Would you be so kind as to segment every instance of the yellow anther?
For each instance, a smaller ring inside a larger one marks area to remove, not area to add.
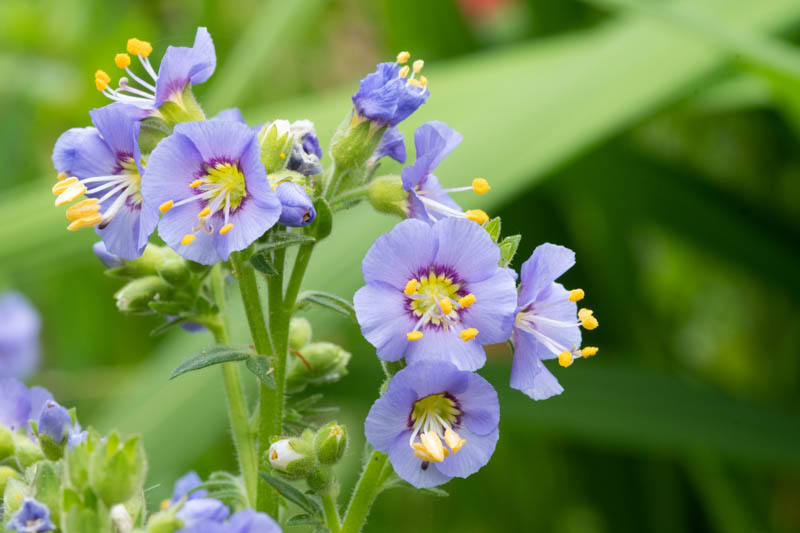
[[[62,181],[66,179],[67,178],[67,174],[64,172],[59,172],[57,175],[57,179],[58,181]]]
[[[415,87],[419,88],[420,86],[420,84],[419,80],[415,79],[409,79],[407,83]]]
[[[203,180],[199,178],[190,183],[190,188],[196,188],[203,184]]]
[[[484,194],[489,191],[491,187],[486,179],[482,178],[475,178],[472,182],[472,187],[474,192],[478,194]]]
[[[400,64],[404,64],[409,60],[411,56],[410,52],[406,51],[401,51],[397,56],[397,63]]]
[[[149,56],[152,51],[152,47],[150,43],[134,38],[132,38],[127,41],[127,52],[134,55],[139,55],[143,57]]]
[[[144,41],[140,41],[139,55],[143,57],[147,57],[151,54],[153,50],[152,45],[148,42]]]
[[[568,299],[573,302],[577,302],[583,299],[585,295],[584,291],[581,289],[574,289],[570,291],[569,292],[569,297]]]
[[[286,158],[286,154],[282,152],[281,151],[280,156],[283,160],[284,159]]]
[[[100,92],[104,91],[108,86],[108,82],[104,80],[99,78],[95,78],[95,81],[96,89]]]
[[[82,218],[85,218],[93,216],[100,210],[99,200],[96,198],[89,198],[81,201],[68,208],[66,211],[67,218],[72,221],[76,221]]]
[[[474,304],[476,300],[475,295],[471,293],[461,297],[458,301],[460,308],[467,308]]]
[[[417,60],[412,63],[412,68],[414,73],[419,73],[422,69],[424,65],[424,61],[420,59],[421,60]]]
[[[183,245],[188,245],[195,241],[196,237],[192,234],[187,234],[182,238],[181,243]]]
[[[559,354],[558,359],[559,365],[563,367],[568,367],[572,364],[573,356],[571,352],[567,351],[564,351]]]
[[[52,187],[52,191],[54,195],[59,195],[65,191],[68,187],[74,184],[79,182],[78,177],[71,177],[66,179],[59,181]]]
[[[478,334],[478,330],[474,328],[469,328],[462,330],[459,335],[461,339],[465,342],[475,338]]]
[[[70,185],[63,190],[55,200],[55,206],[60,206],[73,201],[83,195],[87,189],[82,183],[78,182]]]
[[[579,310],[578,317],[581,322],[583,327],[588,330],[592,330],[598,328],[599,324],[598,320],[593,316],[593,312],[588,309],[584,308]]]
[[[452,312],[453,308],[451,301],[448,299],[441,299],[439,303],[441,307],[442,312],[445,314],[449,314]]]
[[[231,231],[232,230],[234,225],[231,223],[229,223],[220,228],[219,233],[220,235],[224,235]]]
[[[96,226],[98,224],[102,221],[102,215],[98,213],[97,214],[76,220],[69,224],[70,225],[66,228],[71,231],[76,231],[83,228]]]
[[[115,63],[118,68],[123,69],[127,68],[131,64],[131,60],[129,55],[125,53],[120,53],[115,55]]]
[[[416,292],[418,283],[416,279],[412,279],[410,280],[409,280],[405,287],[404,292],[407,295],[412,295]]]
[[[444,438],[446,443],[451,449],[453,453],[457,453],[461,448],[465,444],[466,440],[460,437],[455,431],[449,428],[445,431]]]
[[[111,80],[110,76],[104,71],[102,70],[97,70],[95,73],[95,79],[97,80],[101,80],[107,83],[109,83]]]
[[[598,347],[597,347],[588,346],[581,349],[581,353],[582,357],[590,357],[596,355],[599,349]]]
[[[211,213],[211,211],[210,207],[206,206],[198,213],[197,218],[201,219],[207,216]]]
[[[141,41],[135,38],[128,39],[126,48],[127,52],[134,55],[138,55],[139,50]]]
[[[406,78],[410,70],[410,66],[406,65],[400,69],[399,73],[399,77]]]
[[[171,503],[172,502],[168,499],[163,499],[160,504],[160,508],[162,511],[167,509],[170,507]]]
[[[273,449],[272,453],[271,454],[271,458],[273,461],[278,459],[278,456],[277,449]]]
[[[174,204],[174,200],[170,200],[163,203],[159,206],[159,210],[162,214],[167,212],[168,211],[172,208]]]
[[[420,85],[422,88],[426,88],[428,84],[428,80],[426,76],[422,75],[421,75],[419,79],[420,81]]]
[[[423,338],[423,334],[421,331],[416,330],[409,332],[406,334],[409,341],[414,341],[419,340]]]
[[[429,431],[420,435],[420,440],[425,450],[431,458],[431,462],[442,462],[446,456],[444,447],[438,435],[431,431]]]
[[[489,217],[484,211],[479,209],[469,210],[465,212],[466,218],[475,222],[481,225],[488,221]]]

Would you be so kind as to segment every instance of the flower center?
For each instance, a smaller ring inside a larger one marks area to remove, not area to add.
[[[462,413],[459,408],[455,399],[447,393],[429,395],[419,400],[415,403],[409,416],[409,424],[412,429],[409,445],[414,451],[415,456],[425,462],[441,462],[452,453],[457,453],[462,447],[466,441],[457,434],[454,427],[458,425]]]
[[[407,282],[404,293],[409,299],[408,308],[413,316],[418,318],[417,322],[412,331],[407,333],[408,340],[413,341],[421,339],[424,335],[420,328],[427,326],[444,329],[446,331],[457,331],[464,341],[470,340],[476,336],[478,332],[475,328],[462,329],[460,325],[460,312],[473,304],[476,299],[472,293],[463,295],[462,285],[450,275],[431,269],[428,273],[412,279]]]

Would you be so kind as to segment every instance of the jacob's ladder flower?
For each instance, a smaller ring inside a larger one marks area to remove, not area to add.
[[[26,378],[35,370],[38,365],[40,357],[39,335],[41,326],[41,321],[38,313],[24,296],[14,291],[9,291],[0,295],[0,342],[0,377]]]
[[[26,498],[20,509],[12,516],[10,521],[6,526],[7,529],[21,533],[42,533],[52,531],[57,528],[50,518],[50,511],[47,506],[31,498]]]

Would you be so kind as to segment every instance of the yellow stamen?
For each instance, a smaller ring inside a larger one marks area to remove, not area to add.
[[[167,509],[170,507],[171,503],[172,502],[168,499],[164,499],[160,504],[160,508],[162,511]]]
[[[78,183],[74,183],[64,189],[55,200],[55,206],[60,206],[69,203],[83,195],[87,188],[79,182]]]
[[[585,295],[584,291],[581,289],[574,289],[569,292],[569,296],[568,299],[573,302],[577,302],[583,299]]]
[[[195,180],[189,184],[190,188],[196,188],[203,184],[203,180],[201,179],[197,179]]]
[[[582,348],[581,353],[582,357],[590,357],[596,355],[599,349],[598,347],[587,346],[587,347]]]
[[[461,339],[465,342],[475,338],[477,336],[478,332],[479,331],[475,328],[469,328],[462,330],[459,335],[460,335]]]
[[[417,60],[412,63],[412,68],[414,73],[419,73],[422,69],[424,65],[424,61],[420,59],[421,60]]]
[[[465,444],[466,440],[462,438],[454,431],[450,427],[445,431],[444,438],[446,443],[451,449],[453,453],[457,453],[461,448]]]
[[[408,74],[410,70],[410,68],[407,64],[406,66],[402,67],[399,72],[399,76],[403,78],[407,77]]]
[[[578,311],[578,317],[581,322],[583,327],[588,330],[592,330],[598,328],[599,324],[598,320],[593,316],[593,312],[588,309],[584,308]]]
[[[409,280],[405,287],[404,292],[407,295],[412,295],[416,292],[418,283],[416,279],[412,279],[410,280]]]
[[[226,234],[232,230],[234,225],[231,223],[229,223],[220,228],[219,234],[221,235],[225,235]]]
[[[174,200],[170,200],[163,203],[159,206],[159,209],[162,214],[167,212],[168,211],[172,208],[174,204]]]
[[[102,215],[98,213],[97,214],[76,220],[69,224],[70,225],[66,228],[70,231],[75,231],[83,228],[96,226],[98,224],[102,221]]]
[[[418,80],[414,79],[409,79],[407,83],[415,87],[420,87],[420,83]]]
[[[134,38],[132,38],[127,41],[127,52],[134,55],[139,55],[143,57],[149,56],[152,51],[152,47],[150,43]]]
[[[283,160],[284,159],[286,158],[286,154],[282,152],[281,151],[280,156]]]
[[[104,91],[108,86],[108,82],[104,80],[99,78],[95,78],[95,81],[96,89],[100,92]]]
[[[58,181],[62,181],[66,179],[67,178],[67,174],[64,172],[59,172],[57,175],[57,179]]]
[[[421,75],[419,79],[420,81],[420,85],[422,88],[426,88],[428,84],[428,80],[425,75]]]
[[[210,207],[207,206],[201,210],[197,215],[199,219],[201,219],[207,216],[211,213]]]
[[[273,449],[271,456],[271,458],[273,461],[278,459],[278,454],[276,449]]]
[[[414,341],[419,340],[423,338],[423,334],[421,331],[413,330],[415,331],[408,332],[407,335],[407,339],[410,341]]]
[[[432,462],[440,462],[444,460],[445,456],[445,450],[441,441],[438,435],[431,431],[420,434],[420,443],[424,446],[424,450],[431,456]]]
[[[95,79],[98,80],[102,80],[108,84],[111,80],[110,76],[104,71],[102,70],[97,70],[95,73]]]
[[[192,234],[187,234],[182,238],[181,243],[183,245],[188,245],[195,241],[196,237]]]
[[[143,57],[147,57],[151,54],[153,50],[152,45],[148,42],[145,41],[141,41],[139,52],[139,54]]]
[[[441,299],[439,303],[444,314],[449,314],[452,312],[453,308],[451,301],[448,299]]]
[[[470,293],[459,299],[458,302],[461,308],[467,308],[474,304],[477,298],[473,295],[475,294]]]
[[[404,64],[409,60],[411,56],[410,52],[406,51],[401,51],[397,56],[397,63],[400,64]]]
[[[54,195],[59,195],[65,191],[68,187],[74,184],[79,182],[78,177],[69,177],[69,178],[62,180],[58,182],[52,187],[52,191]]]
[[[472,182],[472,187],[474,192],[478,194],[484,194],[489,191],[491,187],[486,179],[482,178],[475,178]]]
[[[481,225],[488,221],[489,217],[484,211],[479,209],[469,210],[465,212],[466,218],[475,222]]]
[[[66,215],[69,220],[74,221],[93,216],[100,210],[99,200],[96,198],[90,198],[79,202],[70,207],[66,211]]]
[[[567,351],[564,351],[559,354],[558,359],[559,365],[563,367],[568,367],[572,364],[573,356],[571,352]]]
[[[131,64],[131,60],[129,55],[125,53],[120,53],[115,55],[115,63],[118,68],[123,69],[127,68]]]

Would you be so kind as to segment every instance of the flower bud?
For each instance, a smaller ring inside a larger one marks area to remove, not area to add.
[[[300,227],[308,225],[312,223],[316,216],[316,212],[312,200],[304,188],[300,185],[289,180],[286,180],[279,183],[274,190],[281,204],[281,213],[278,222],[279,224],[290,227]]]
[[[312,445],[308,441],[295,437],[290,438],[283,438],[272,443],[267,453],[267,458],[271,466],[278,472],[288,479],[301,479],[306,477],[313,472],[315,465],[315,459]]]
[[[108,252],[102,241],[97,243],[92,247],[95,254],[103,263],[109,269],[105,272],[111,276],[116,277],[129,278],[133,279],[156,274],[156,268],[158,264],[165,260],[175,258],[181,258],[178,254],[169,248],[148,244],[145,248],[141,256],[135,259],[127,260]]]
[[[148,304],[158,296],[162,296],[169,295],[173,289],[162,279],[157,274],[145,277],[133,280],[116,292],[115,295],[117,306],[120,311],[134,313],[147,313],[151,312]]]
[[[314,442],[314,446],[317,458],[320,464],[327,465],[332,465],[337,463],[344,455],[347,445],[346,427],[335,422],[331,422],[318,430],[315,436]]]
[[[14,469],[8,466],[0,466],[0,495],[4,492],[7,484],[10,479],[13,479],[21,481],[24,479],[21,474]]]
[[[52,460],[59,460],[63,455],[63,449],[69,433],[73,426],[73,422],[67,410],[54,401],[51,400],[46,403],[40,415],[37,428],[42,449],[46,457]]]
[[[8,428],[1,424],[0,425],[0,461],[2,461],[9,457],[13,455],[15,450],[13,437],[11,432]]]
[[[305,120],[300,120],[292,123],[290,130],[294,138],[291,151],[286,166],[288,170],[295,171],[305,176],[309,176],[321,173],[322,169],[320,162],[322,155],[322,150],[312,122]]]
[[[405,207],[408,195],[408,192],[404,190],[401,177],[397,175],[386,175],[374,179],[369,183],[368,192],[369,201],[376,210],[383,212],[402,216],[406,217]]]
[[[9,517],[15,514],[22,506],[25,498],[28,492],[28,488],[24,480],[19,479],[15,476],[10,476],[6,479],[6,483],[2,493],[3,497],[4,517]]]
[[[166,258],[156,265],[156,270],[159,277],[170,285],[177,288],[182,287],[187,284],[191,276],[187,263],[182,257]]]
[[[337,129],[331,141],[331,154],[337,166],[342,169],[362,167],[376,150],[387,128],[385,125],[371,122],[354,111]]]
[[[290,123],[286,120],[277,120],[264,125],[258,134],[258,139],[261,151],[261,161],[265,167],[268,175],[282,170],[285,166],[292,149],[293,137],[290,130]]]
[[[117,503],[123,503],[143,488],[146,469],[146,459],[144,449],[139,437],[134,436],[123,442],[115,431],[106,438],[105,442],[98,443],[92,452],[89,464],[89,481],[92,488],[109,507]]]
[[[26,468],[44,459],[43,453],[39,445],[26,436],[18,434],[13,434],[13,438],[15,451],[15,456],[18,463],[22,468]]]
[[[312,330],[311,324],[307,319],[300,317],[294,317],[290,319],[289,334],[289,345],[292,349],[299,350],[303,349],[311,340]]]
[[[183,522],[179,519],[171,512],[161,512],[150,516],[148,521],[146,531],[148,533],[173,533],[183,528]]]
[[[307,345],[301,350],[302,359],[299,357],[294,360],[292,366],[287,375],[287,390],[294,393],[301,391],[309,384],[316,385],[335,382],[347,374],[347,366],[351,357],[350,353],[335,344],[324,342],[315,342]]]

